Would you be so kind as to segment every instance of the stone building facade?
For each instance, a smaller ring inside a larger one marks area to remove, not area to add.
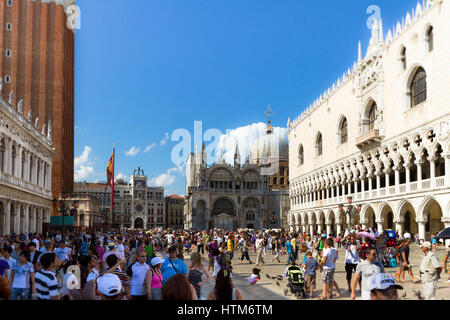
[[[53,197],[57,199],[63,194],[73,193],[74,163],[74,51],[75,37],[74,30],[67,28],[68,15],[65,10],[76,1],[72,0],[1,0],[0,5],[0,75],[3,79],[3,88],[2,97],[12,105],[17,105],[18,101],[23,101],[24,114],[28,114],[31,109],[33,117],[38,116],[42,124],[52,120],[53,125],[53,143],[56,153],[53,160],[51,189]]]
[[[256,229],[278,229],[282,227],[282,221],[289,211],[288,188],[276,188],[271,187],[271,179],[278,176],[280,161],[288,161],[288,146],[286,141],[277,135],[274,135],[269,122],[267,129],[267,134],[259,138],[250,149],[249,159],[245,163],[241,164],[238,144],[235,152],[233,165],[226,163],[223,157],[216,163],[208,167],[204,143],[201,153],[191,153],[188,157],[186,165],[186,201],[184,211],[184,225],[186,229],[209,229],[216,228],[228,230],[234,230],[238,227]]]
[[[450,226],[450,98],[449,94],[450,72],[447,62],[450,50],[450,6],[449,0],[427,1],[420,4],[392,29],[384,33],[381,19],[374,21],[370,43],[364,58],[359,45],[358,59],[349,70],[294,121],[288,121],[290,148],[290,189],[291,209],[288,221],[291,229],[309,232],[342,233],[348,221],[339,209],[339,204],[346,204],[348,195],[353,197],[353,202],[361,205],[361,210],[355,222],[365,227],[375,227],[379,230],[388,228],[404,232],[418,233],[421,239],[429,239],[431,233]]]
[[[174,229],[184,229],[184,224],[183,219],[184,213],[183,215],[185,201],[184,197],[176,195],[172,195],[165,197],[166,203],[166,216],[167,228]]]
[[[52,122],[41,125],[38,118],[34,118],[30,112],[25,116],[22,102],[17,103],[17,108],[4,100],[0,94],[0,235],[17,234],[24,232],[43,232],[48,228],[50,221],[50,212],[52,197],[51,189],[52,181],[52,160],[55,153],[52,143]],[[2,81],[0,77],[0,93],[2,90]]]
[[[164,187],[151,187],[147,186],[147,177],[139,167],[131,176],[129,184],[121,180],[116,180],[114,188],[114,212],[110,214],[111,189],[108,187],[105,195],[105,188],[106,182],[100,183],[76,182],[74,187],[76,195],[90,194],[96,197],[100,202],[100,211],[105,214],[106,223],[115,228],[147,228],[164,227],[165,223],[165,210]]]

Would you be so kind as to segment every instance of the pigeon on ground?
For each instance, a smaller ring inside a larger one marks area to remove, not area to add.
[[[270,279],[271,278],[269,274],[266,274],[266,277]]]
[[[277,280],[276,283],[279,287],[280,285],[280,284]]]

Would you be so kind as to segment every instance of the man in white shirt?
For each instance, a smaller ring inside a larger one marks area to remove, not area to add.
[[[344,247],[346,251],[345,258],[345,264],[346,278],[348,286],[348,290],[350,293],[351,289],[351,282],[353,271],[356,271],[357,264],[359,263],[359,251],[358,253],[359,246],[356,242],[354,237],[350,236],[348,240],[346,240]]]
[[[36,244],[36,249],[38,252],[40,248],[39,244],[39,241],[34,234],[32,241],[33,242]]]
[[[145,264],[146,258],[146,253],[141,251],[137,254],[137,261],[131,267],[130,290],[130,294],[133,300],[144,300],[147,298],[144,294],[144,286],[147,272],[150,268],[146,262]]]
[[[265,264],[265,262],[262,256],[264,245],[264,239],[263,239],[261,234],[259,234],[257,239],[255,242],[255,247],[257,251],[257,257],[256,261],[255,266],[259,266],[259,262],[262,262],[262,264]]]
[[[337,251],[331,247],[332,243],[332,239],[326,239],[324,243],[324,248],[322,252],[322,259],[319,267],[322,271],[322,275],[321,279],[323,286],[323,291],[321,299],[326,299],[332,296],[333,288],[334,284],[335,262],[338,258]]]
[[[421,250],[425,255],[421,263],[420,270],[423,286],[423,292],[426,300],[436,300],[436,290],[437,284],[440,274],[442,270],[441,264],[435,254],[432,250],[432,246],[430,242],[426,241],[421,246]]]
[[[355,276],[353,280],[352,287],[351,299],[354,300],[356,299],[356,284],[361,277],[361,300],[371,300],[370,278],[375,274],[384,273],[384,268],[383,264],[377,260],[376,248],[369,248],[367,254],[366,259],[358,264],[356,269]]]

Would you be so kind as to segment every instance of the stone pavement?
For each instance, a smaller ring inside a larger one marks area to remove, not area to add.
[[[265,264],[257,267],[261,270],[261,280],[254,286],[249,285],[247,280],[255,266],[244,260],[243,264],[239,265],[240,252],[236,252],[232,261],[233,265],[233,283],[243,294],[245,300],[298,300],[289,292],[287,297],[283,294],[287,284],[287,280],[278,281],[267,278],[267,274],[272,277],[279,275],[283,275],[286,265],[287,255],[280,256],[281,263],[271,263],[272,255],[268,250],[264,257]],[[335,278],[341,290],[341,297],[338,298],[334,297],[335,300],[350,300],[350,292],[347,292],[347,285],[344,259],[346,251],[342,248],[338,248],[339,258],[336,263],[336,269]],[[401,283],[405,290],[399,290],[399,295],[402,300],[417,300],[418,298],[414,291],[418,292],[422,292],[422,283],[414,284],[407,273],[404,278],[409,281]],[[411,245],[410,260],[414,276],[419,279],[419,269],[422,258],[422,254],[418,245]],[[437,292],[437,300],[441,299],[450,300],[450,286],[447,282],[448,275],[443,272],[438,283]],[[321,271],[317,270],[315,295],[312,299],[317,301],[321,290],[322,284],[320,280]],[[212,279],[202,287],[202,296],[206,298],[211,290],[214,288],[215,281]],[[446,252],[445,248],[440,247],[436,252],[439,260],[441,262]],[[256,260],[256,256],[253,252],[249,254],[253,264]],[[397,270],[393,268],[386,268],[386,272],[393,274]],[[189,255],[185,255],[185,261],[188,268],[190,264]],[[357,287],[357,300],[360,299],[359,284]],[[204,258],[204,265],[207,266],[207,260]],[[303,259],[302,253],[300,258]]]

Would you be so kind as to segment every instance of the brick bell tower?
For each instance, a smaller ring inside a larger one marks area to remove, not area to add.
[[[12,103],[15,107],[22,98],[24,102],[24,115],[31,109],[33,118],[39,117],[39,124],[40,128],[51,119],[53,130],[53,143],[57,153],[53,159],[52,180],[52,192],[53,198],[59,198],[60,193],[73,193],[74,166],[74,31],[67,27],[66,9],[75,0],[0,0],[0,70],[3,81],[2,97],[7,102],[12,96]]]

